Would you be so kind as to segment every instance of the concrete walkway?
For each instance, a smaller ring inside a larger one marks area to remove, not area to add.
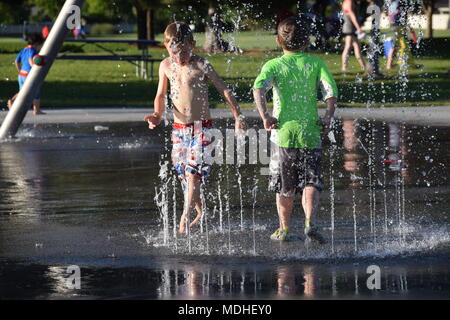
[[[335,116],[339,119],[367,119],[383,121],[399,122],[403,121],[410,124],[441,126],[450,126],[450,106],[443,106],[439,107],[394,107],[381,109],[379,108],[370,109],[362,108],[343,108],[337,109]],[[34,116],[30,110],[25,118],[24,123],[31,124],[60,123],[91,123],[122,122],[143,121],[144,116],[152,112],[152,109],[138,108],[84,108],[80,109],[51,109],[45,110],[45,115]],[[231,117],[231,112],[227,109],[212,109],[212,115],[213,119]],[[246,109],[242,111],[246,117],[252,117],[259,118],[259,114],[255,110]],[[2,123],[8,111],[0,111],[0,120]],[[323,115],[326,109],[320,109],[318,114]]]

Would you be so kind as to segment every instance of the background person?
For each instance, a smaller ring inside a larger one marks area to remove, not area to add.
[[[342,33],[344,37],[345,42],[344,47],[342,54],[342,66],[341,68],[343,72],[348,71],[348,60],[351,49],[353,48],[355,56],[363,72],[366,72],[366,65],[362,56],[361,51],[361,44],[359,40],[365,36],[365,32],[363,31],[359,22],[358,17],[356,13],[356,6],[355,1],[351,0],[344,0],[342,4],[343,18],[344,19],[342,29]]]
[[[44,41],[43,37],[39,34],[33,34],[28,37],[28,45],[20,51],[15,60],[15,65],[19,74],[18,73],[18,78],[19,90],[21,90],[33,65],[33,59],[38,53],[41,48]],[[46,114],[40,110],[40,90],[38,89],[33,100],[33,115]],[[12,98],[8,100],[7,104],[9,109],[11,108],[18,94],[15,94]]]
[[[388,5],[388,15],[392,31],[394,36],[392,41],[393,45],[389,48],[387,59],[386,70],[390,70],[393,68],[394,56],[396,56],[396,64],[402,69],[410,65],[416,68],[422,67],[422,65],[416,63],[413,57],[408,38],[408,33],[410,33],[415,40],[415,33],[410,28],[408,24],[408,9],[409,5],[406,0],[393,0]]]

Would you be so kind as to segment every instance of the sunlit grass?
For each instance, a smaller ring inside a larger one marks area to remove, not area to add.
[[[61,107],[106,106],[152,106],[158,80],[145,80],[135,77],[135,66],[123,61],[96,61],[56,60],[49,73],[42,89],[42,106]],[[398,79],[398,70],[382,71],[387,77],[373,81],[363,78],[354,57],[350,59],[349,71],[344,75],[340,70],[341,58],[339,54],[311,53],[312,54],[324,60],[336,79],[340,93],[339,101],[341,106],[365,107],[369,100],[372,106],[425,105],[450,105],[450,59],[424,57],[416,59],[418,63],[423,64],[423,69],[412,69],[408,71],[407,82]],[[280,50],[274,46],[270,47],[270,43],[274,44],[273,35],[269,32],[247,32],[245,33],[236,33],[236,42],[246,43],[248,49],[242,54],[227,54],[207,55],[201,49],[201,34],[197,35],[199,39],[197,53],[207,58],[236,94],[238,99],[244,107],[252,107],[251,89],[254,79],[265,62],[281,54]],[[7,99],[17,91],[17,75],[13,62],[18,50],[23,47],[24,42],[18,39],[0,38],[0,52],[10,52],[0,54],[0,103],[3,108]],[[136,54],[140,52],[136,47],[125,44],[107,44],[108,48],[114,49],[120,54]],[[217,92],[212,87],[210,99],[212,107],[221,107],[223,101]],[[163,58],[168,55],[162,47],[151,47],[150,52],[153,58]],[[100,54],[101,50],[90,44],[82,48],[83,52],[75,54]],[[130,35],[115,35],[114,38],[126,38]],[[382,68],[386,65],[384,58],[379,61]],[[65,49],[73,48],[71,43],[66,43]],[[155,63],[155,77],[160,64]]]

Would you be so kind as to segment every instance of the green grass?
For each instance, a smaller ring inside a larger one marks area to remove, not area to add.
[[[119,106],[135,106],[148,107],[152,106],[157,84],[156,80],[151,81],[139,79],[135,75],[135,67],[127,62],[113,61],[78,61],[56,60],[49,73],[42,89],[42,107],[77,107],[94,106],[98,107]],[[409,70],[408,82],[399,81],[395,70],[386,74],[386,78],[370,82],[357,76],[359,71],[354,56],[350,60],[350,70],[345,77],[340,71],[340,55],[334,54],[310,53],[318,56],[324,60],[335,77],[340,93],[340,106],[348,106],[365,107],[370,100],[373,106],[450,105],[450,78],[448,74],[450,67],[450,59],[423,57],[416,61],[424,65],[424,70]],[[245,50],[251,52],[243,55],[227,54],[212,55],[200,54],[208,59],[233,90],[243,107],[252,107],[251,86],[264,62],[280,54],[274,44],[273,35],[269,32],[244,32],[236,34],[236,42],[243,45]],[[24,45],[21,40],[9,38],[0,38],[0,62],[0,106],[4,107],[7,99],[17,91],[17,76],[15,68],[12,64],[17,53]],[[98,54],[102,51],[93,45],[86,45],[80,50],[79,45],[66,43],[63,50],[71,49],[86,54]],[[106,44],[107,48],[114,49],[121,54],[135,54],[140,52],[136,47],[125,44]],[[217,92],[212,87],[209,94],[212,107],[224,107],[223,101]],[[156,58],[162,58],[167,55],[164,48],[150,48],[151,55]],[[115,35],[107,38],[133,38],[133,35]],[[202,45],[202,36],[198,34],[198,47]],[[383,67],[385,62],[381,59],[380,63]],[[159,67],[156,63],[155,70]]]
[[[438,38],[450,38],[450,29],[447,29],[443,30],[433,30],[433,37]],[[415,33],[416,33],[418,37],[422,32],[424,38],[426,34],[426,30],[415,29]]]

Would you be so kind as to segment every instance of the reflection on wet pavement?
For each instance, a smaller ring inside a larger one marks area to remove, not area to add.
[[[176,225],[182,206],[182,194],[169,164],[166,179],[160,179],[160,168],[169,158],[169,130],[161,128],[153,132],[147,130],[145,123],[107,124],[107,130],[94,130],[99,124],[26,126],[20,131],[18,140],[2,143],[0,151],[0,272],[1,298],[77,298],[90,297],[170,299],[175,298],[271,298],[418,297],[423,296],[449,297],[449,189],[450,127],[426,127],[345,119],[338,123],[334,148],[324,139],[322,167],[326,188],[322,194],[318,222],[324,234],[332,243],[323,247],[306,245],[302,240],[290,243],[273,243],[268,238],[277,225],[275,196],[267,191],[267,177],[261,174],[261,164],[215,165],[206,189],[207,217],[192,233],[189,239],[176,234]],[[72,264],[81,266],[83,288],[75,293],[65,287],[66,267]],[[381,265],[382,289],[376,293],[367,289],[367,265]],[[303,213],[297,203],[292,229],[303,240]],[[227,124],[218,122],[223,133]],[[162,207],[155,203],[162,199]]]

